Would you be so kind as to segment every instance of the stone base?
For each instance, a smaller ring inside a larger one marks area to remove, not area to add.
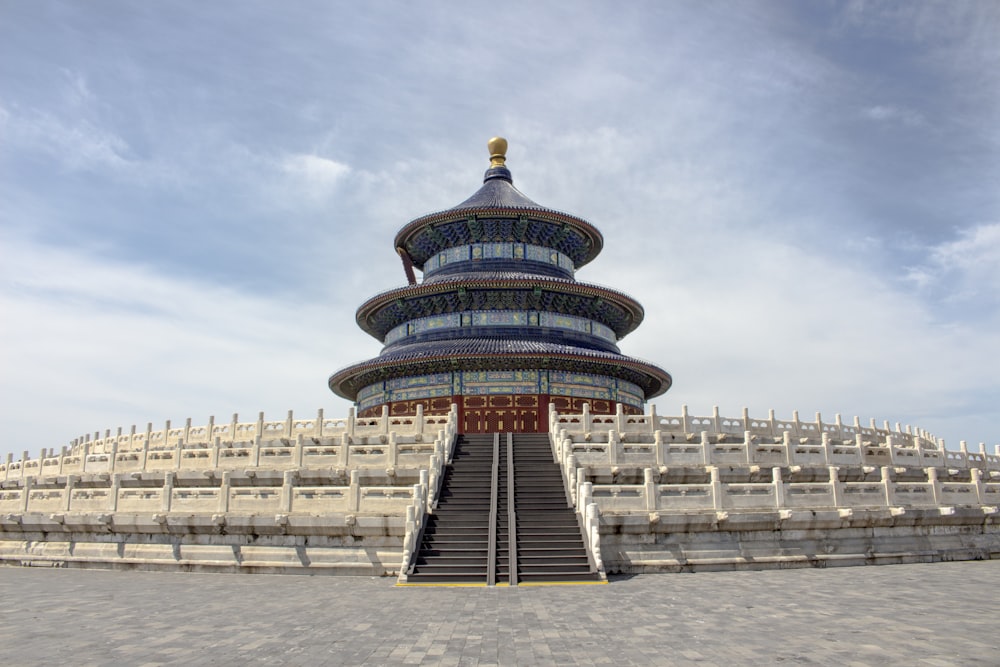
[[[749,570],[993,559],[1000,559],[1000,525],[997,514],[978,508],[948,508],[929,510],[896,509],[864,511],[835,510],[728,513],[724,512],[624,514],[605,513],[601,517],[601,553],[608,573],[684,572],[730,570]]]
[[[121,514],[106,516],[63,514],[29,514],[4,514],[0,519],[0,565],[87,568],[385,576],[396,576],[402,559],[404,526],[403,517],[337,515],[280,517],[252,515],[155,515]]]

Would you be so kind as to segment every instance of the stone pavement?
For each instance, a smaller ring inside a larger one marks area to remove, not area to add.
[[[0,665],[156,665],[318,665],[438,665],[769,665],[783,663],[826,665],[1000,665],[1000,561],[774,571],[644,575],[614,579],[610,585],[501,588],[399,588],[392,579],[337,577],[0,568]]]

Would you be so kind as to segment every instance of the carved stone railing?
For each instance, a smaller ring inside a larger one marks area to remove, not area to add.
[[[363,482],[360,470],[351,470],[346,484],[335,482],[316,485],[316,479],[302,480],[296,471],[285,471],[275,480],[264,484],[248,483],[254,479],[241,476],[237,481],[232,471],[223,471],[218,478],[198,476],[198,484],[191,484],[192,477],[183,477],[174,472],[143,474],[140,484],[133,475],[124,473],[96,476],[67,475],[63,485],[42,484],[29,477],[19,486],[0,489],[0,514],[25,513],[137,513],[167,515],[172,513],[191,514],[217,514],[236,513],[272,515],[302,514],[311,515],[343,513],[348,514],[403,515],[412,506],[425,505],[429,480],[426,470],[419,471],[419,483],[412,485],[371,485]]]
[[[59,452],[43,448],[39,457],[31,459],[26,451],[18,461],[10,455],[0,465],[0,482],[23,479],[73,474],[183,470],[192,469],[205,470],[265,467],[271,469],[320,468],[324,467],[361,468],[427,467],[432,455],[444,456],[447,434],[457,432],[457,414],[426,416],[420,411],[413,417],[389,417],[386,409],[380,418],[355,419],[352,412],[346,420],[325,419],[321,409],[313,420],[295,420],[291,411],[283,422],[266,422],[262,413],[256,423],[239,423],[235,414],[229,424],[215,424],[213,417],[205,426],[192,426],[189,418],[184,428],[173,429],[168,421],[163,429],[154,432],[150,423],[144,433],[137,433],[134,426],[129,434],[105,435],[99,439],[79,439]]]
[[[437,506],[445,469],[452,461],[457,440],[457,430],[458,418],[457,405],[453,404],[446,430],[443,431],[445,447],[443,453],[432,456],[426,491],[420,500],[407,508],[403,546],[403,553],[398,579],[400,583],[406,583],[407,575],[411,573],[414,557],[419,548],[426,522],[427,514]]]
[[[684,408],[680,417],[659,417],[650,415],[590,415],[587,404],[582,414],[560,414],[550,408],[550,433],[560,459],[575,455],[578,465],[629,466],[638,467],[657,466],[748,465],[768,466],[883,465],[1000,471],[1000,445],[994,454],[988,454],[983,443],[979,452],[971,452],[963,440],[958,451],[944,450],[943,443],[924,431],[879,429],[843,426],[838,416],[835,424],[824,424],[818,416],[815,423],[775,420],[772,413],[768,420],[755,420],[746,416],[738,420],[719,417],[717,408],[712,417],[691,417]]]
[[[953,507],[981,507],[985,514],[997,514],[1000,503],[1000,483],[984,483],[979,469],[970,470],[970,482],[940,482],[934,468],[927,469],[925,482],[893,480],[892,468],[882,466],[880,480],[849,482],[840,481],[837,467],[829,467],[829,480],[825,482],[790,482],[782,480],[782,468],[773,468],[771,482],[728,483],[720,481],[718,468],[709,466],[709,482],[698,484],[660,484],[656,482],[656,471],[650,468],[644,469],[643,484],[595,484],[589,481],[580,482],[576,491],[578,508],[596,504],[602,512],[715,511],[810,510],[837,510],[849,513],[856,509],[888,509],[900,515],[907,509],[940,508],[945,514]]]

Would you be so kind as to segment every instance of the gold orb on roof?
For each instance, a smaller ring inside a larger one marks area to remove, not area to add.
[[[488,142],[488,147],[490,154],[491,167],[503,167],[505,164],[508,143],[506,139],[502,137],[493,137]]]

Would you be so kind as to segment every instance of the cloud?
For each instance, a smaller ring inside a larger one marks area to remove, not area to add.
[[[977,300],[983,303],[1000,303],[1000,223],[979,225],[958,231],[958,238],[945,242],[930,249],[925,264],[909,268],[906,278],[921,289],[929,289],[948,292],[947,300]]]
[[[913,127],[925,124],[925,119],[920,113],[910,109],[905,109],[890,105],[877,105],[863,109],[862,113],[864,117],[874,121],[885,122],[897,122],[907,126]]]
[[[293,154],[285,157],[281,162],[281,168],[293,181],[294,186],[311,199],[322,200],[329,196],[342,181],[352,171],[348,165],[326,158],[310,154]]]
[[[97,126],[85,119],[67,122],[46,111],[35,109],[22,113],[15,109],[0,109],[7,146],[43,154],[70,170],[96,170],[111,169],[122,173],[135,166],[128,144],[113,132]]]
[[[445,2],[415,10],[405,5],[241,6],[240,11],[155,5],[136,11],[40,11],[36,2],[12,6],[0,28],[0,85],[2,286],[0,293],[1,386],[11,448],[57,446],[84,430],[231,411],[346,410],[324,387],[328,372],[377,354],[379,344],[358,331],[351,314],[366,297],[405,282],[391,238],[409,219],[459,203],[479,186],[490,135],[507,135],[515,182],[531,199],[591,220],[605,235],[605,251],[578,277],[634,294],[646,307],[647,321],[621,348],[674,372],[675,387],[657,403],[667,413],[686,401],[695,410],[819,410],[907,421],[954,439],[996,438],[998,389],[996,309],[996,130],[997,10],[973,3],[800,6],[763,3],[727,7],[680,3],[592,4],[570,10],[509,2],[500,15],[481,3],[458,13]]]
[[[365,336],[348,331],[333,338],[329,333],[343,328],[326,305],[243,293],[214,284],[159,274],[140,264],[112,261],[91,253],[57,248],[6,235],[1,238],[5,258],[0,275],[0,309],[4,314],[0,328],[0,394],[3,398],[5,438],[0,451],[20,451],[24,443],[59,447],[83,432],[169,419],[207,419],[206,411],[282,414],[289,408],[311,411],[323,406],[335,415],[345,414],[348,406],[325,388],[325,377],[338,367],[356,360],[339,347],[349,342],[360,343]]]

